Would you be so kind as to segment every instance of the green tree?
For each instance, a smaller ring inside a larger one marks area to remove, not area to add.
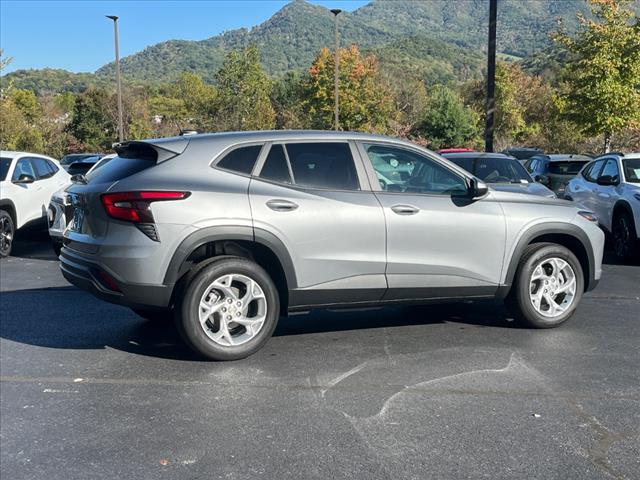
[[[73,112],[73,117],[68,127],[68,131],[88,150],[106,150],[110,149],[112,144],[117,139],[115,124],[110,114],[110,105],[111,97],[107,91],[103,89],[91,88],[77,96]]]
[[[253,45],[241,50],[233,50],[226,56],[222,66],[215,76],[218,89],[216,108],[217,127],[221,130],[254,130],[273,129],[275,125],[275,112],[270,100],[272,85],[270,79],[264,71],[260,63],[258,48]]]
[[[378,60],[372,55],[363,57],[355,44],[347,49],[339,49],[339,118],[340,128],[347,130],[358,130],[385,133],[390,131],[395,120],[396,114],[394,108],[393,96],[390,89],[380,78]],[[304,99],[302,105],[310,120],[310,127],[320,129],[329,129],[334,127],[334,76],[335,60],[334,55],[325,48],[320,51],[312,65],[303,84]]]
[[[431,148],[437,149],[445,147],[454,147],[466,145],[473,141],[478,135],[478,117],[471,109],[465,106],[461,97],[455,92],[447,87],[437,86],[432,91],[430,99],[426,109],[426,114],[415,130],[414,133],[427,139]]]
[[[41,108],[37,98],[33,91],[13,88],[9,93],[9,97],[22,113],[27,121],[33,123],[38,120],[42,113]]]
[[[593,19],[578,15],[581,27],[575,35],[570,35],[562,30],[554,36],[555,40],[565,47],[575,57],[575,61],[568,64],[563,75],[565,87],[561,92],[559,105],[565,117],[574,122],[588,135],[604,135],[604,152],[610,151],[612,135],[626,128],[637,126],[640,122],[640,23],[635,11],[624,7],[632,3],[628,0],[590,0]]]

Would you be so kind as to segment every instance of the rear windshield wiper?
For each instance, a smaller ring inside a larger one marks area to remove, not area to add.
[[[87,184],[87,180],[84,174],[76,174],[71,177],[71,181],[74,183],[83,184]]]

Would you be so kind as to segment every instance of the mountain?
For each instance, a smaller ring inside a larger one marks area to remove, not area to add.
[[[342,12],[339,17],[342,46],[356,42],[363,50],[373,51],[381,57],[381,66],[398,64],[400,58],[419,63],[410,68],[448,78],[456,77],[460,71],[472,74],[479,69],[482,53],[486,46],[488,14],[488,0],[376,0],[352,12]],[[182,71],[195,72],[211,83],[227,51],[254,43],[259,46],[264,67],[272,75],[279,75],[289,71],[307,68],[320,48],[333,45],[334,25],[333,15],[325,8],[302,0],[294,0],[255,28],[232,30],[201,41],[171,40],[150,46],[121,60],[122,77],[130,82],[163,82],[172,80]],[[549,33],[557,29],[557,19],[562,18],[568,28],[576,27],[576,12],[588,12],[585,0],[498,0],[498,49],[501,54],[521,59],[550,46]],[[7,75],[18,85],[36,86],[40,91],[77,88],[85,82],[102,82],[113,78],[114,66],[111,62],[97,70],[94,77],[87,77],[83,74],[65,74],[60,71],[46,70],[17,71]]]

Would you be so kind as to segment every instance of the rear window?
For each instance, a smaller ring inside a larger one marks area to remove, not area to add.
[[[3,157],[1,158],[0,159],[0,181],[5,181],[11,164],[12,158],[7,157]]]
[[[237,148],[226,154],[217,164],[218,167],[228,170],[240,173],[247,174],[251,173],[263,145],[253,145],[244,147]]]
[[[118,181],[155,165],[157,161],[153,158],[146,157],[140,158],[124,158],[120,156],[116,156],[102,167],[91,171],[86,176],[87,182],[104,183]]]
[[[569,175],[576,175],[582,168],[588,162],[580,161],[559,161],[555,162],[550,162],[548,165],[548,172],[552,174]]]

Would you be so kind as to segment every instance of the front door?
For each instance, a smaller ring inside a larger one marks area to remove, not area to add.
[[[368,188],[362,165],[354,163],[354,146],[348,142],[314,142],[273,143],[258,169],[259,173],[251,181],[249,191],[254,227],[258,236],[258,230],[266,230],[281,240],[292,257],[297,283],[290,297],[290,306],[328,305],[354,301],[369,302],[381,299],[386,288],[385,271],[385,223],[382,209],[375,196]]]
[[[387,266],[386,273],[389,289],[384,299],[392,300],[410,298],[442,298],[464,296],[487,296],[495,294],[501,277],[505,244],[505,219],[500,205],[489,197],[471,202],[466,196],[467,184],[464,176],[427,154],[407,147],[381,143],[364,143],[360,145],[360,152],[370,161],[379,185],[376,195],[383,207],[387,224]]]

